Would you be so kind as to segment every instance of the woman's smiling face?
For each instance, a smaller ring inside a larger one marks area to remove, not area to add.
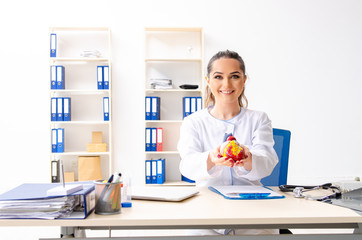
[[[238,104],[238,98],[242,93],[244,86],[246,78],[245,74],[240,68],[240,63],[236,59],[228,58],[220,58],[214,62],[212,66],[212,70],[207,81],[212,92],[215,97],[215,104],[219,102],[226,103]]]

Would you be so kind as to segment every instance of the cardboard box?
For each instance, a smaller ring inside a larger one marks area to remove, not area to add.
[[[87,146],[87,152],[106,152],[107,150],[107,144],[105,143],[88,143]]]
[[[102,140],[102,132],[92,132],[92,143],[103,143]]]
[[[75,173],[73,172],[64,172],[64,176],[65,182],[74,182],[75,180]]]
[[[78,181],[82,181],[97,180],[102,179],[101,168],[101,161],[100,156],[79,156],[78,159]]]

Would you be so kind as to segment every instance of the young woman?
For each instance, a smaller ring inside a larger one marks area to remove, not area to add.
[[[245,83],[247,79],[244,62],[238,53],[229,50],[219,52],[210,59],[207,68],[207,84],[205,104],[205,108],[185,118],[180,129],[180,138],[178,144],[178,149],[181,155],[180,170],[185,177],[196,181],[196,186],[225,185],[260,185],[260,180],[270,174],[277,163],[278,158],[273,148],[274,143],[271,122],[266,113],[247,109],[247,100],[244,94],[245,90]],[[231,133],[244,149],[246,158],[235,162],[231,159],[220,155],[220,146]],[[259,229],[251,232],[242,231],[242,233],[263,233]]]

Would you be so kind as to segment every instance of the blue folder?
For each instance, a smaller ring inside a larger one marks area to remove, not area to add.
[[[59,66],[61,65],[57,66],[56,67],[56,75],[57,89],[65,89],[65,70],[64,66]]]
[[[57,152],[60,153],[64,152],[64,129],[62,128],[58,128],[57,131]]]
[[[209,186],[208,189],[219,194],[223,196],[224,198],[232,200],[246,200],[267,199],[275,199],[284,198],[284,195],[275,192],[268,188],[262,186],[256,185],[227,185],[223,186]]]
[[[109,97],[104,97],[103,100],[103,105],[104,117],[104,121],[109,121]]]
[[[152,97],[151,102],[152,102],[151,105],[151,120],[160,120],[160,97]]]
[[[152,182],[151,176],[152,168],[151,160],[145,160],[145,180],[146,184],[151,184]]]
[[[156,183],[159,184],[163,184],[165,181],[165,159],[160,159],[156,160],[157,162],[157,169],[156,174],[157,172],[157,178]]]
[[[145,99],[145,120],[151,120],[151,107],[152,103],[151,98],[153,97],[146,96]]]
[[[66,121],[71,121],[71,99],[70,97],[66,97],[64,98],[63,99],[63,120]]]
[[[54,65],[53,64],[50,68],[50,75],[51,85],[51,89],[57,89],[56,76],[56,66]]]
[[[50,36],[50,57],[56,57],[57,40],[57,37],[55,33],[52,33]]]
[[[57,121],[57,98],[53,97],[52,99],[51,97],[51,121]]]

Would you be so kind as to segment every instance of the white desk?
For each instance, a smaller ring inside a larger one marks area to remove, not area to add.
[[[329,236],[325,239],[362,239],[362,216],[349,209],[315,201],[300,199],[289,196],[283,199],[265,200],[226,200],[221,196],[206,189],[200,189],[200,193],[192,198],[179,203],[133,200],[133,208],[123,208],[121,214],[115,215],[101,215],[91,214],[87,219],[81,220],[0,220],[0,226],[54,226],[67,227],[68,231],[75,229],[176,229],[204,229],[227,228],[245,228],[249,229],[260,228],[288,228],[292,229],[301,228],[355,228],[354,234],[348,234]],[[248,239],[281,239],[305,239],[313,235],[282,235],[277,236],[256,236]],[[224,236],[229,239],[238,239],[241,237]],[[171,237],[175,240],[185,238]],[[202,239],[202,237],[193,237],[192,239]],[[203,239],[213,239],[211,236]],[[321,235],[317,239],[324,239]]]

